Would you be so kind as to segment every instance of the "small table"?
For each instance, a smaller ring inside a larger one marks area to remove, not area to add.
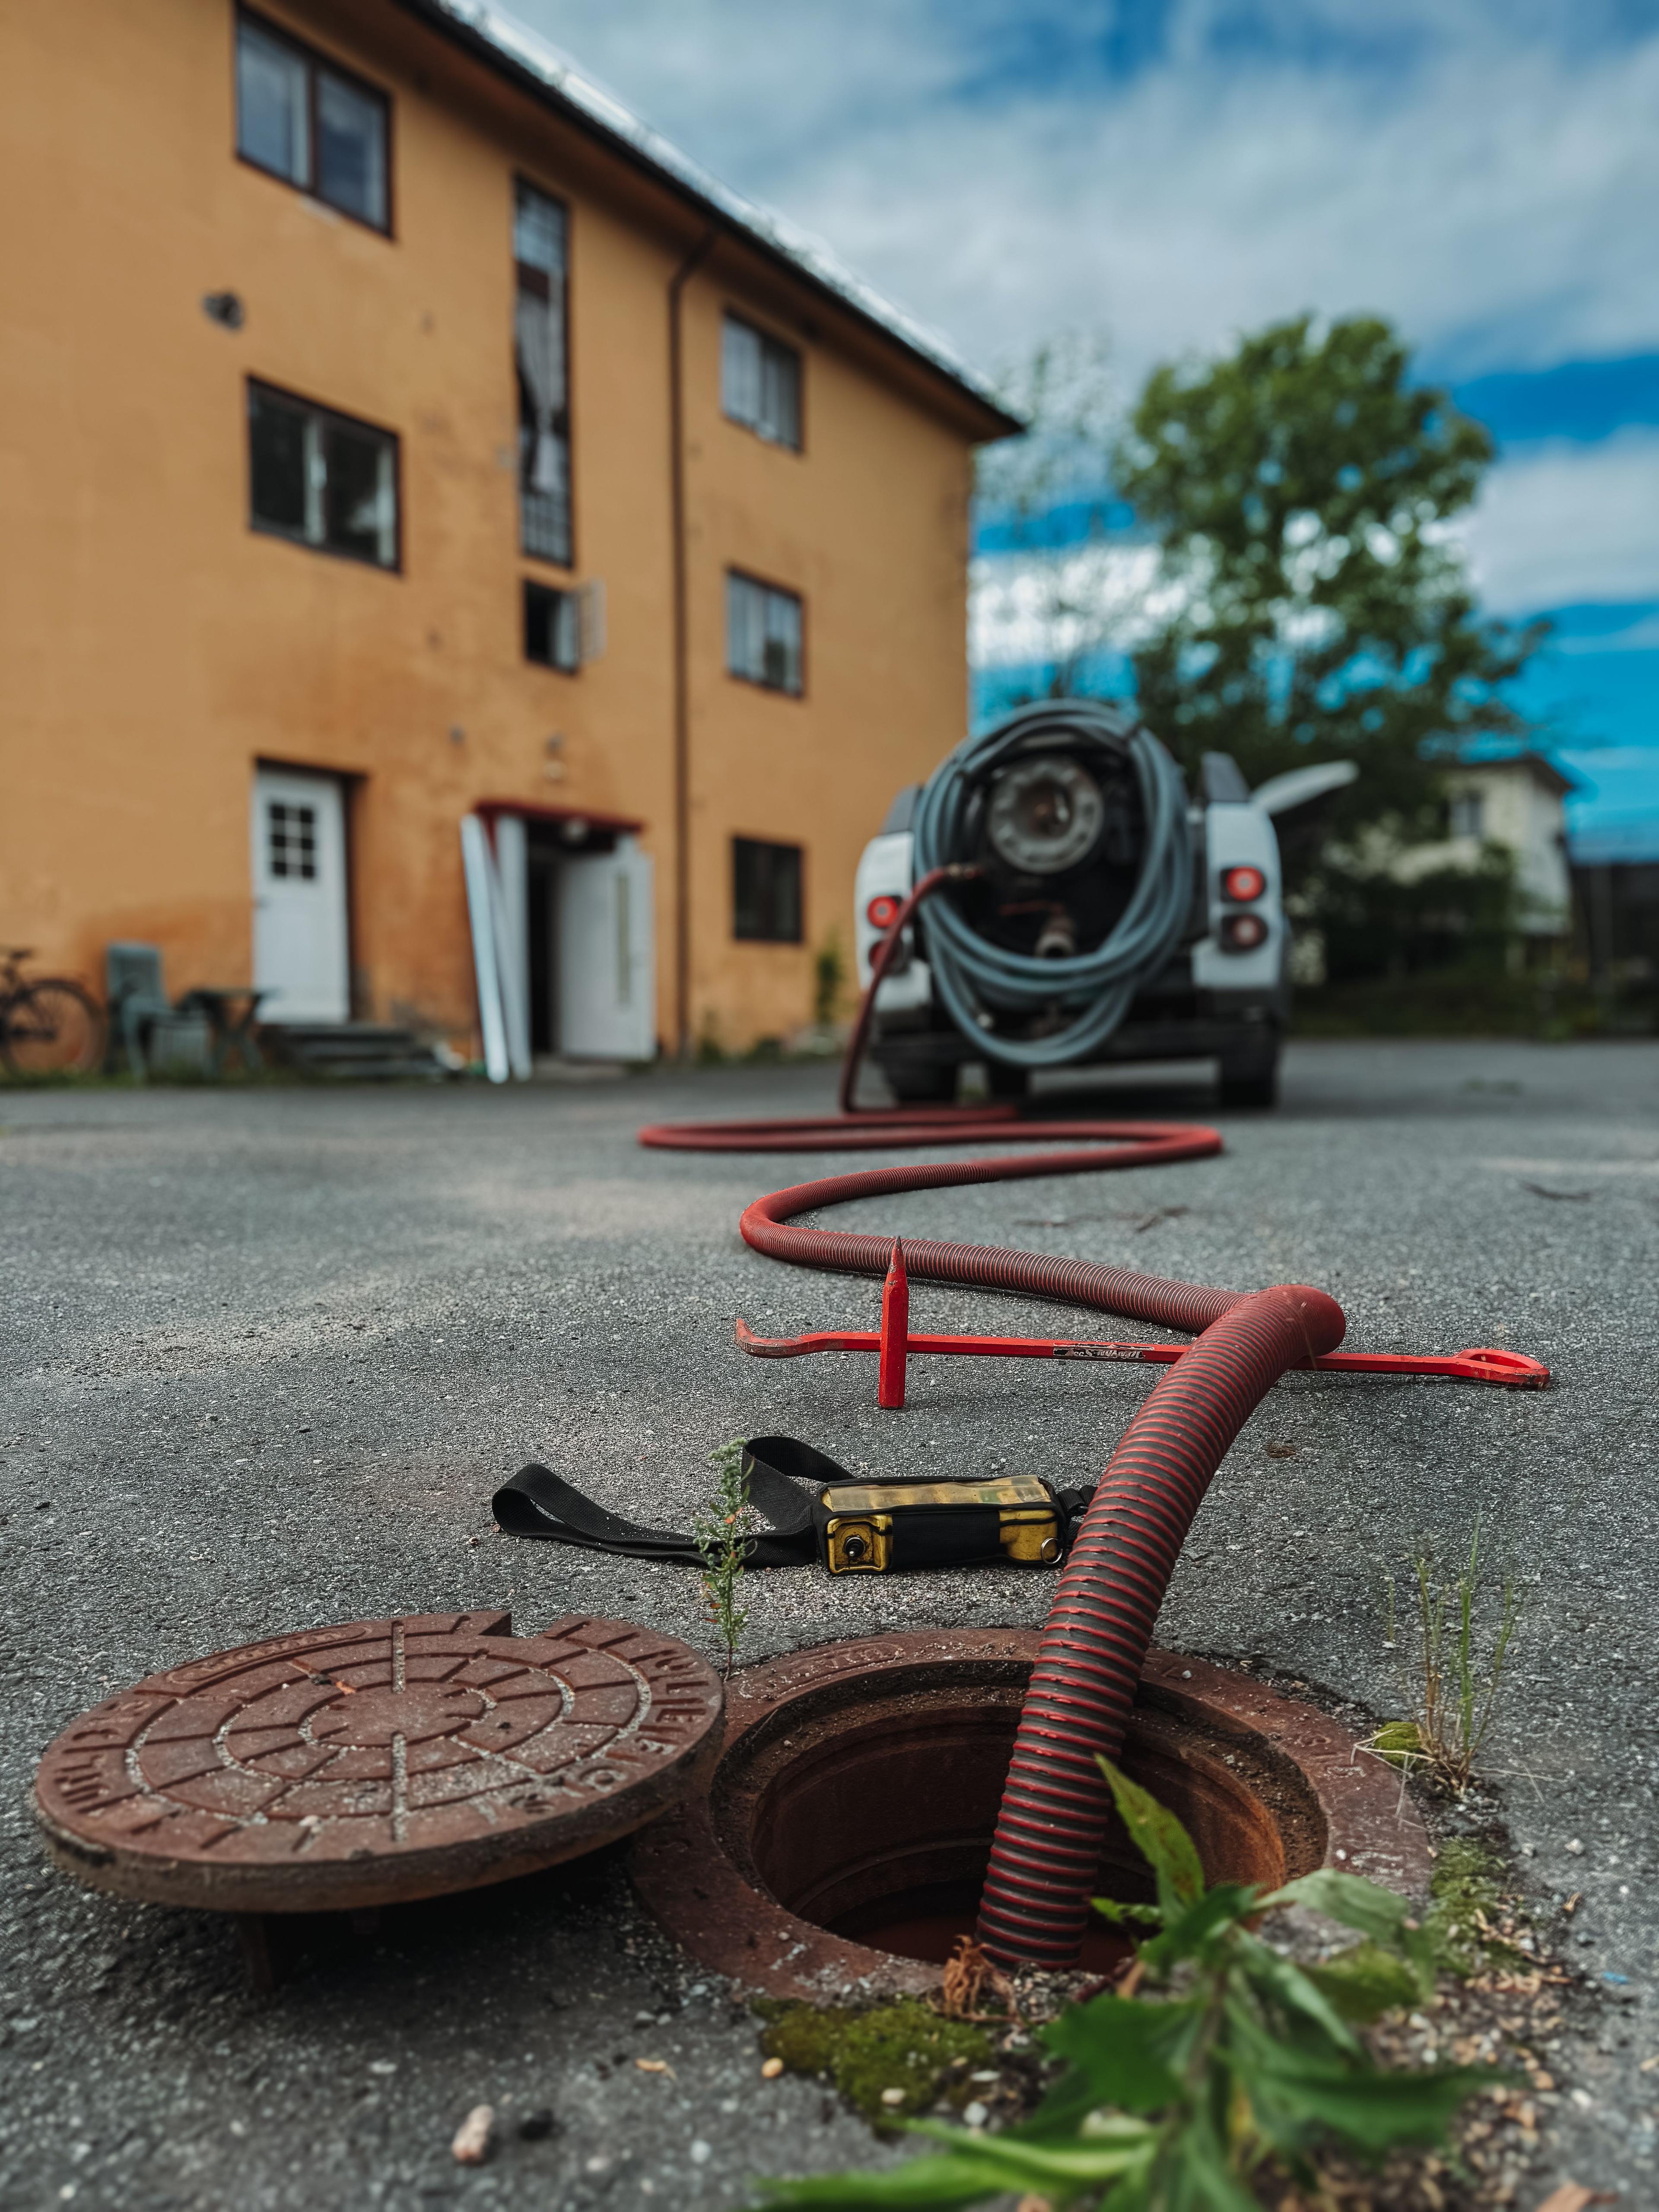
[[[211,1033],[211,1072],[216,1077],[222,1075],[230,1053],[239,1053],[246,1073],[263,1073],[264,1062],[252,1031],[258,1007],[271,992],[246,987],[215,988],[198,987],[186,993],[179,1003],[179,1011],[198,1010],[206,1017]],[[239,1014],[235,1009],[238,1001],[246,1001]]]

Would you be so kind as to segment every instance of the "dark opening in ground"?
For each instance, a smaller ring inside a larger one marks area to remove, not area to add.
[[[958,1936],[972,1931],[1028,1669],[996,1662],[894,1666],[878,1684],[864,1680],[854,1695],[833,1678],[787,1701],[735,1747],[715,1777],[713,1808],[721,1843],[762,1892],[812,1924],[872,1948],[937,1965],[948,1960]],[[1178,1815],[1196,1840],[1208,1878],[1274,1886],[1321,1862],[1325,1824],[1304,1779],[1237,1736],[1219,1733],[1143,1690],[1122,1756],[1124,1769]],[[1097,1892],[1127,1903],[1151,1899],[1149,1870],[1115,1820],[1102,1856]],[[1126,1957],[1127,1942],[1103,1920],[1094,1923],[1084,1963],[1108,1973]]]

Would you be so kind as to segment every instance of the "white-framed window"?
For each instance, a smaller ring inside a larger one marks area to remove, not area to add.
[[[387,568],[399,566],[398,438],[392,434],[251,380],[248,385],[250,521],[256,530],[283,536],[306,545]]]
[[[722,409],[728,418],[750,428],[764,440],[798,451],[801,446],[801,356],[796,349],[769,336],[728,311],[723,320],[721,375]]]
[[[1452,837],[1480,840],[1485,836],[1484,795],[1476,790],[1456,793],[1450,799],[1449,813],[1449,832]]]
[[[738,571],[727,572],[727,668],[733,676],[769,690],[799,696],[803,691],[803,604],[798,595],[763,583]]]

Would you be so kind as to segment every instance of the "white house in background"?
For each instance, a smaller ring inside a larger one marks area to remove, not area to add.
[[[1392,872],[1405,882],[1445,867],[1475,868],[1485,844],[1496,844],[1513,854],[1522,903],[1519,930],[1526,939],[1565,939],[1571,930],[1571,893],[1564,802],[1576,781],[1540,753],[1522,750],[1510,754],[1462,761],[1446,775],[1449,799],[1447,838],[1413,848],[1395,857]]]

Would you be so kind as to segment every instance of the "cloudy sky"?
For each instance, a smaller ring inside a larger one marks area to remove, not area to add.
[[[729,184],[794,217],[978,364],[996,370],[1053,334],[1103,331],[1126,392],[1158,359],[1224,347],[1235,332],[1300,310],[1383,312],[1414,342],[1423,374],[1446,382],[1498,435],[1503,456],[1467,533],[1474,575],[1495,612],[1554,617],[1558,637],[1525,695],[1592,787],[1576,811],[1582,834],[1645,838],[1659,858],[1659,0],[515,0],[514,10]]]

